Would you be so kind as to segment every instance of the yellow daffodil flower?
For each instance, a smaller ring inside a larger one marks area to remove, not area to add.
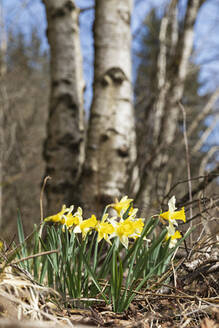
[[[114,229],[113,225],[107,222],[105,222],[108,216],[108,214],[105,214],[103,217],[102,221],[97,223],[95,229],[98,233],[97,241],[99,242],[103,239],[105,239],[110,245],[111,243],[109,237],[114,231]]]
[[[125,212],[126,212],[130,205],[133,201],[133,199],[129,199],[128,196],[124,196],[124,198],[123,196],[119,202],[116,198],[116,200],[115,203],[109,205],[111,206],[111,207],[115,209],[119,217],[122,217]],[[131,211],[134,209],[132,208],[129,210]]]
[[[144,227],[143,219],[138,219],[134,221],[135,233],[138,235],[140,235]]]
[[[138,208],[135,208],[131,207],[129,211],[128,215],[130,219],[135,219],[136,215],[138,211]]]
[[[64,224],[65,223],[64,214],[70,210],[67,207],[66,209],[66,205],[63,205],[62,208],[62,210],[56,214],[48,217],[43,220],[47,222],[49,221],[53,221],[52,222]]]
[[[168,211],[161,214],[160,213],[160,217],[166,220],[175,225],[177,225],[176,219],[177,220],[183,220],[181,221],[186,222],[185,212],[184,207],[179,211],[175,211],[176,209],[175,205],[176,201],[176,199],[174,195],[169,201],[168,203],[169,209]]]
[[[174,227],[171,223],[171,225],[169,225],[167,234],[166,235],[165,239],[168,240],[170,238],[171,238],[169,246],[169,248],[173,248],[176,244],[177,243],[177,239],[183,238],[182,237],[181,233],[177,230],[176,231]]]
[[[78,225],[81,218],[81,222],[83,220],[82,217],[82,210],[79,206],[76,213],[72,214],[73,206],[71,206],[68,212],[68,213],[63,215],[65,221],[64,224],[68,229],[72,228],[74,225]]]
[[[68,229],[73,226],[75,222],[75,218],[72,213],[68,213],[70,214],[65,215],[65,222],[64,224]]]
[[[95,215],[92,215],[89,219],[85,220],[82,219],[82,217],[78,216],[79,222],[74,229],[74,232],[77,233],[82,233],[82,237],[83,239],[85,238],[87,234],[90,230],[95,228],[97,224],[97,220]]]
[[[120,219],[122,220],[120,222],[116,222],[113,218],[109,220],[114,228],[114,232],[111,234],[110,238],[117,237],[119,237],[118,238],[125,248],[128,248],[128,238],[138,239],[136,238],[140,237],[140,235],[143,229],[144,223],[143,225],[142,219],[134,220],[132,220],[128,218],[129,219],[124,220]]]

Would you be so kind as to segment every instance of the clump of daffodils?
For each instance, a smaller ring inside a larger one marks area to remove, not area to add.
[[[118,215],[109,218],[108,212],[104,214],[101,220],[98,220],[93,213],[90,218],[84,219],[83,216],[83,211],[79,206],[76,211],[77,212],[73,212],[74,206],[67,208],[64,204],[60,212],[54,215],[47,217],[44,221],[50,221],[61,224],[64,230],[66,228],[71,232],[72,231],[75,233],[81,233],[84,240],[87,235],[94,230],[98,232],[97,240],[99,242],[103,239],[111,245],[111,238],[117,238],[118,242],[120,241],[124,247],[128,248],[129,239],[136,239],[140,236],[144,226],[144,219],[140,218],[136,218],[136,216],[138,209],[134,209],[132,205],[134,199],[130,199],[126,196],[119,201],[117,199],[114,204],[108,204],[107,208],[113,208]]]
[[[109,204],[106,208],[106,212],[108,208],[114,209],[116,215],[110,218],[108,213],[104,214],[101,220],[98,220],[93,213],[89,218],[85,219],[83,215],[82,207],[78,207],[74,213],[74,207],[73,205],[68,208],[63,204],[61,211],[54,215],[47,217],[44,221],[51,221],[62,225],[64,231],[65,227],[71,232],[80,233],[83,239],[85,239],[87,235],[93,231],[98,231],[97,241],[99,242],[103,239],[111,245],[111,239],[116,238],[116,244],[121,243],[127,250],[130,239],[135,240],[140,237],[144,227],[145,218],[137,218],[138,209],[133,207],[133,200],[124,195],[120,201],[116,200],[115,203]],[[186,221],[184,208],[177,212],[175,205],[176,200],[174,195],[168,202],[169,210],[161,214],[159,216],[170,223],[167,229],[166,240],[170,240],[169,246],[170,248],[174,247],[178,239],[182,237],[181,233],[174,228],[177,224],[176,220]]]

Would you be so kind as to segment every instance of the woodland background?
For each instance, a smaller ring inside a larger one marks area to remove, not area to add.
[[[10,240],[16,230],[17,210],[21,212],[26,232],[30,232],[40,218],[40,193],[44,176],[50,175],[52,179],[47,183],[44,204],[44,215],[52,214],[58,211],[63,203],[83,206],[86,211],[99,213],[105,204],[126,194],[135,198],[142,215],[154,214],[165,208],[169,197],[176,194],[178,206],[186,206],[187,217],[197,224],[201,221],[207,232],[215,230],[213,225],[208,222],[217,220],[219,137],[218,112],[219,82],[219,41],[218,37],[219,5],[218,0],[156,1],[136,0],[132,8],[131,1],[101,0],[95,1],[39,0],[1,0],[0,95],[0,146],[1,150],[0,169],[0,221],[2,234]],[[46,19],[48,23],[47,33],[49,44],[46,36]],[[79,35],[81,39],[82,54],[79,43]]]

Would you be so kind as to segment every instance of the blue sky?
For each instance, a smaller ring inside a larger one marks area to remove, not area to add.
[[[219,39],[218,35],[219,29],[219,6],[217,0],[207,0],[200,11],[197,23],[195,29],[195,61],[201,65],[201,70],[200,79],[205,81],[204,88],[199,92],[204,93],[214,90],[219,84]],[[44,6],[40,0],[0,0],[3,4],[6,25],[8,29],[12,29],[16,30],[21,29],[28,40],[30,34],[31,26],[37,26],[38,32],[42,39],[42,49],[49,48],[45,34],[46,26],[46,20]],[[92,26],[94,15],[93,10],[89,10],[80,15],[81,35],[81,42],[84,61],[84,72],[87,85],[86,97],[86,107],[89,107],[92,95],[91,87],[93,74],[93,49]],[[167,0],[136,0],[137,4],[134,8],[132,20],[132,32],[140,31],[141,22],[144,20],[145,16],[154,5],[162,12]],[[82,8],[92,6],[94,0],[76,0],[77,5]],[[137,40],[133,40],[133,48],[138,47]],[[185,0],[181,0],[182,8]],[[209,62],[213,57],[215,60]]]

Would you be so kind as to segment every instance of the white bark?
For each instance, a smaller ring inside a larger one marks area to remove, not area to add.
[[[178,42],[179,33],[178,24],[178,10],[177,5],[178,1],[177,0],[173,0],[170,6],[170,16],[171,34],[171,48],[170,53],[172,57],[175,54],[177,42]]]
[[[168,146],[173,142],[175,134],[179,112],[178,102],[181,100],[183,94],[184,88],[185,79],[187,74],[187,70],[190,56],[192,52],[194,32],[194,26],[195,22],[200,6],[201,0],[189,0],[188,2],[182,38],[178,43],[178,50],[180,53],[180,58],[177,73],[172,85],[173,87],[171,92],[170,92],[167,106],[167,110],[165,114],[162,135],[162,141]]]
[[[160,45],[160,49],[157,64],[157,75],[158,93],[157,100],[155,105],[154,126],[154,135],[153,133],[154,143],[155,147],[159,143],[159,139],[161,128],[165,107],[167,95],[172,82],[168,80],[167,71],[168,51],[170,47],[170,55],[174,56],[176,50],[176,46],[178,39],[178,29],[177,2],[176,0],[172,0],[167,8],[165,16],[162,18],[161,23],[159,37]],[[168,26],[171,26],[171,30],[170,41],[169,39],[168,30]]]
[[[131,44],[130,21],[132,6],[132,0],[106,0],[108,1],[97,0],[95,8],[94,38],[95,52],[94,93],[88,135],[87,153],[86,162],[84,170],[83,193],[83,197],[88,207],[95,207],[101,206],[124,193],[127,193],[126,185],[131,173],[132,166],[136,156],[135,133],[134,131],[135,127],[132,103],[131,68]]]
[[[169,21],[168,16],[164,16],[161,21],[160,32],[159,36],[160,46],[160,50],[157,63],[157,78],[158,90],[159,92],[155,107],[154,128],[154,143],[156,143],[160,133],[161,123],[161,121],[163,114],[165,104],[165,100],[167,92],[169,88],[169,83],[166,84],[166,77],[167,45],[167,30]]]
[[[80,48],[78,21],[79,9],[78,11],[73,0],[43,0],[46,7],[48,27],[48,40],[50,45],[51,57],[51,86],[50,111],[48,125],[48,135],[45,147],[45,156],[47,164],[46,175],[53,177],[50,183],[47,187],[48,208],[49,212],[53,212],[64,203],[68,204],[76,201],[74,192],[81,172],[81,168],[84,158],[84,125],[83,96],[84,82],[82,74],[82,60]]]

